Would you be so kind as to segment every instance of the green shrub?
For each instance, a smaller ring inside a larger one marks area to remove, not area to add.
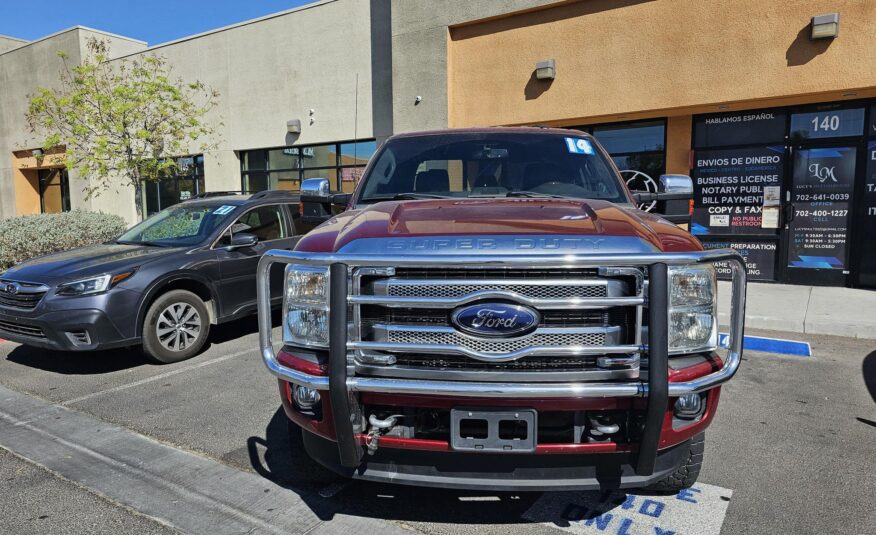
[[[53,214],[41,214],[16,217],[0,221],[0,272],[18,263],[38,256],[103,242],[116,238],[127,228],[126,220],[116,215],[75,210],[68,212]]]

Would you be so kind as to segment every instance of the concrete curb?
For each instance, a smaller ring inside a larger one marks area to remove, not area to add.
[[[876,339],[876,292],[845,288],[804,286],[758,283],[749,283],[747,295],[746,326],[759,329],[812,334],[821,334],[866,339]],[[719,321],[725,326],[729,321],[730,283],[722,280],[719,284]]]

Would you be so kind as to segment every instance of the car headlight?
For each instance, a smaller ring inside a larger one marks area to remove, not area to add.
[[[328,322],[329,273],[328,268],[289,264],[285,271],[285,297],[283,322],[284,342],[302,346],[329,347]]]
[[[717,348],[718,337],[717,320],[717,285],[715,268],[711,265],[690,265],[684,266],[670,267],[668,271],[669,283],[669,353],[674,354],[713,350]]]
[[[130,271],[114,275],[106,274],[65,283],[59,285],[56,294],[64,296],[82,296],[96,294],[106,291],[122,281],[133,275],[134,271]]]

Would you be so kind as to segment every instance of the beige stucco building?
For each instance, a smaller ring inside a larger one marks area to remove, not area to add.
[[[571,127],[591,132],[605,145],[621,170],[645,172],[651,179],[662,173],[692,174],[695,184],[692,228],[708,247],[730,244],[745,251],[753,279],[876,287],[876,153],[876,3],[857,0],[565,0],[328,0],[157,46],[78,27],[28,44],[0,37],[0,217],[33,212],[47,204],[27,155],[37,146],[22,124],[27,92],[56,83],[58,49],[81,55],[84,40],[95,34],[112,40],[116,62],[144,53],[166,56],[177,74],[206,82],[221,92],[221,105],[209,119],[216,124],[220,139],[217,151],[180,155],[187,175],[171,183],[146,185],[149,213],[201,190],[295,189],[303,178],[328,175],[338,189],[350,190],[375,147],[390,134],[420,129],[491,125],[546,125]],[[117,212],[134,221],[133,193],[126,191],[85,201],[77,184],[81,177],[69,177],[69,205]],[[813,16],[838,21],[838,31],[813,40]],[[545,60],[556,66],[552,79],[538,79],[534,67]],[[286,121],[301,120],[301,135],[287,135]],[[776,203],[781,214],[775,222],[760,215]],[[630,184],[648,186],[639,174]]]
[[[73,208],[91,209],[120,214],[133,223],[136,219],[133,190],[125,188],[85,199],[82,190],[87,177],[55,172],[57,160],[47,156],[38,167],[32,151],[40,147],[41,138],[29,132],[24,119],[29,95],[38,87],[57,88],[62,64],[56,52],[65,52],[73,65],[84,55],[87,38],[108,39],[113,62],[130,61],[141,55],[154,54],[166,57],[174,75],[203,82],[220,92],[219,105],[205,118],[217,132],[208,139],[194,142],[182,165],[185,176],[166,185],[146,184],[144,196],[149,213],[204,190],[230,190],[297,187],[299,173],[310,177],[311,171],[299,171],[290,147],[302,147],[302,156],[319,174],[334,176],[347,188],[375,148],[373,139],[391,134],[388,82],[390,66],[388,5],[360,0],[328,0],[155,46],[79,26],[30,43],[0,37],[0,217]],[[300,134],[288,134],[286,121],[298,119],[302,125]],[[216,142],[215,150],[199,155],[201,141]],[[357,145],[346,143],[356,139],[366,141]]]

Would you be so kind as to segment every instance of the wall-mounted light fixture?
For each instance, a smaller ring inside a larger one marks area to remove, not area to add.
[[[535,70],[536,78],[540,80],[553,80],[556,76],[556,68],[554,59],[549,59],[547,60],[537,62]]]
[[[811,20],[811,28],[810,39],[814,40],[830,38],[835,38],[838,36],[839,24],[839,13],[831,13],[826,15],[814,16]]]
[[[301,119],[293,119],[286,122],[287,132],[291,134],[301,134]]]
[[[32,150],[32,155],[33,157],[38,159],[43,157],[44,153],[43,149],[36,149]]]

